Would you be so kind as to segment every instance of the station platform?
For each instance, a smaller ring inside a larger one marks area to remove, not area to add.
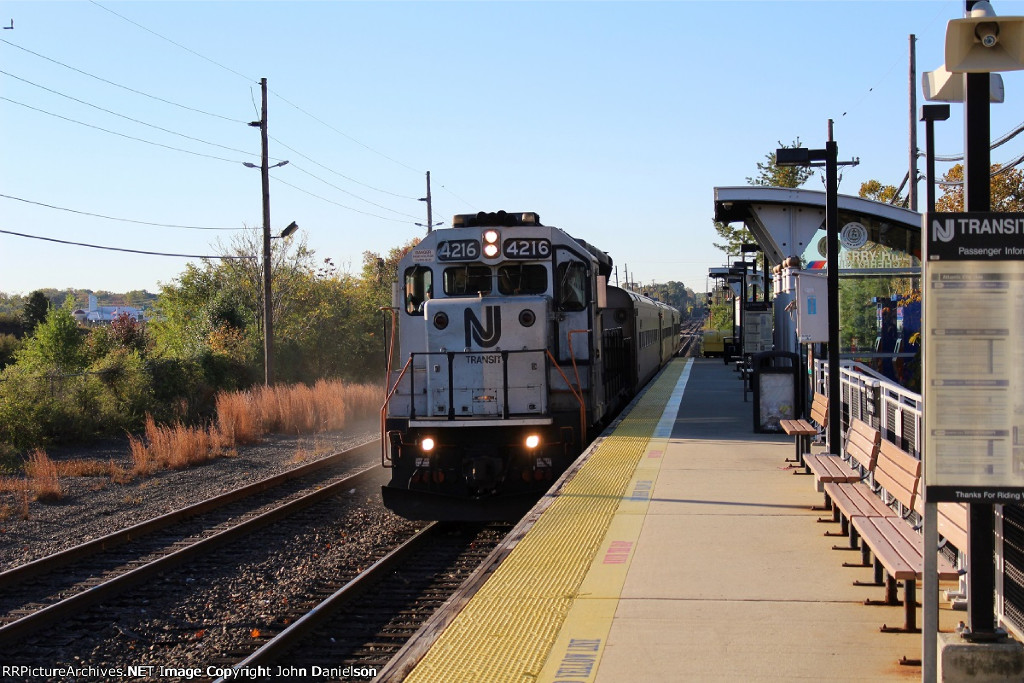
[[[818,522],[823,498],[809,476],[796,476],[785,460],[793,453],[793,439],[784,434],[754,434],[751,402],[745,400],[738,374],[720,360],[675,359],[634,403],[627,414],[605,432],[527,518],[529,528],[403,679],[409,683],[531,681],[567,683],[637,681],[921,680],[921,666],[901,665],[900,659],[921,657],[921,634],[881,633],[880,626],[903,624],[902,606],[866,606],[865,599],[882,599],[884,588],[855,586],[853,580],[871,581],[871,568],[842,566],[859,560],[859,553],[832,549],[847,540],[822,535],[839,525]],[[965,615],[941,603],[939,629],[950,632]]]

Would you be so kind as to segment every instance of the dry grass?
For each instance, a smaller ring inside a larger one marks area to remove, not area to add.
[[[344,429],[350,418],[358,419],[377,415],[384,391],[377,385],[347,385],[338,380],[320,380],[312,387],[303,384],[257,388],[252,391],[218,395],[217,401],[218,426],[225,435],[236,435],[235,442],[240,444],[255,442],[265,433],[307,434]],[[242,435],[254,441],[239,440],[237,435]]]
[[[128,470],[113,461],[78,459],[55,463],[40,448],[33,451],[25,465],[25,477],[0,477],[0,493],[13,493],[13,504],[0,504],[0,521],[15,516],[28,519],[30,499],[48,502],[58,500],[64,495],[60,477],[108,477],[112,483],[124,484],[162,469],[181,469],[236,454],[235,446],[257,444],[268,433],[307,434],[345,429],[349,419],[364,419],[378,415],[383,394],[381,386],[363,384],[347,385],[337,380],[320,380],[312,387],[305,385],[262,387],[249,391],[220,393],[216,398],[217,420],[209,427],[188,427],[181,424],[157,425],[151,415],[147,416],[144,435],[128,437],[132,465]],[[300,443],[290,461],[296,463],[322,455],[330,450],[315,438],[312,445]]]
[[[25,467],[26,475],[30,488],[34,495],[35,500],[43,502],[51,502],[61,499],[64,493],[60,484],[57,466],[42,449],[35,449],[30,455]]]

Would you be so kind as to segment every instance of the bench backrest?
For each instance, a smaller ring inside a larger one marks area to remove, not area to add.
[[[858,418],[853,418],[847,433],[846,446],[846,452],[854,462],[867,472],[875,469],[881,440],[881,435],[879,431]]]
[[[914,510],[919,486],[921,467],[921,461],[916,458],[889,441],[882,441],[879,449],[877,462],[874,471],[874,482],[882,487],[908,510]]]
[[[967,528],[968,511],[966,503],[938,503],[938,510],[937,521],[938,531],[941,536],[963,553],[967,552],[968,535]],[[919,494],[915,501],[915,511],[924,518],[923,503]]]
[[[828,397],[815,391],[810,412],[810,419],[820,427],[824,427],[827,423],[828,415]]]

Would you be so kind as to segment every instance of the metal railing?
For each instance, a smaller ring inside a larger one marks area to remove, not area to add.
[[[921,458],[921,426],[923,407],[922,396],[880,375],[864,364],[857,362],[841,362],[840,367],[841,377],[840,381],[842,401],[842,431],[844,436],[852,419],[858,418],[879,430],[884,438],[917,457]],[[828,364],[822,360],[814,360],[813,386],[817,391],[827,394]]]

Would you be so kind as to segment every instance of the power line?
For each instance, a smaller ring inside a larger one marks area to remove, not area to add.
[[[205,61],[246,80],[251,84],[255,80],[208,57],[150,29],[106,7],[95,0],[90,0],[94,5],[151,34]],[[324,121],[286,98],[279,93],[271,89],[270,92],[287,104],[327,128],[356,144],[396,164],[414,172],[421,173],[419,170],[387,155],[347,134]]]
[[[415,201],[417,198],[412,196],[404,195],[386,190],[364,183],[332,169],[320,163],[286,144],[274,137],[270,136],[271,140],[299,156],[327,171],[356,184],[378,192],[396,197]]]
[[[113,131],[97,126],[73,119],[25,104],[6,97],[0,96],[0,100],[6,101],[26,108],[41,113],[73,123],[128,139],[175,151],[186,153],[191,155],[223,161],[235,164],[245,163],[238,160],[225,158],[184,149],[171,146]]]
[[[216,259],[229,260],[256,260],[257,256],[238,256],[204,255],[173,253],[156,252],[113,247],[62,240],[0,229],[0,233],[40,240],[76,246],[105,250],[148,255],[190,258]]]
[[[416,219],[417,217],[410,214],[404,213],[376,203],[358,196],[353,193],[323,179],[298,166],[293,163],[292,166],[297,170],[333,188],[378,208],[406,217]]]
[[[147,98],[196,113],[236,123],[246,123],[245,121],[198,109],[156,96],[103,78],[56,60],[18,45],[8,40],[0,38],[0,41],[20,50],[47,61],[104,83]]]
[[[354,208],[326,198],[287,182],[279,178],[275,177],[273,179],[277,182],[285,185],[310,196],[339,207],[364,215],[388,221],[407,224],[409,221],[402,220],[378,215]]]
[[[96,6],[141,29],[181,49],[222,69],[240,77],[250,82],[255,80],[228,67],[162,35],[108,8],[94,0],[89,0]]]
[[[129,121],[196,142],[243,154],[252,154],[251,152],[230,147],[200,139],[137,119],[119,113],[52,89],[4,71],[0,70],[0,74],[10,77],[43,90],[95,109]]]
[[[246,228],[207,227],[157,223],[109,216],[47,204],[18,197],[2,194],[0,194],[0,198],[8,199],[52,209],[68,212],[80,215],[149,226],[174,228],[200,230],[243,230]]]

